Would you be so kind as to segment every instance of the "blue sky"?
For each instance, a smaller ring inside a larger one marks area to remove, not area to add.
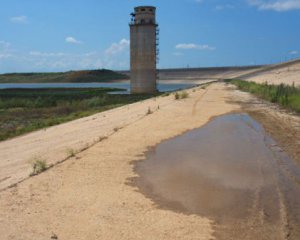
[[[278,62],[293,58],[300,57],[300,0],[174,0],[170,1],[162,0],[111,0],[107,1],[97,0],[1,0],[0,17],[0,73],[14,72],[59,71],[102,68],[119,69],[129,69],[129,26],[130,14],[135,6],[144,5],[152,5],[157,7],[157,20],[160,26],[160,68],[183,67],[198,67],[261,64]]]

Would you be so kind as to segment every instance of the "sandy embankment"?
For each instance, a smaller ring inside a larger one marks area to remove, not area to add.
[[[147,199],[131,181],[137,176],[133,169],[133,162],[144,158],[144,152],[151,146],[189,130],[202,126],[215,116],[239,110],[254,113],[263,124],[272,125],[277,122],[281,128],[267,128],[278,140],[283,139],[283,148],[295,154],[295,160],[299,155],[299,140],[300,122],[299,117],[286,114],[245,93],[235,91],[234,87],[220,83],[214,83],[205,89],[197,88],[188,90],[191,96],[187,99],[176,101],[173,96],[151,99],[43,130],[0,143],[0,174],[1,188],[27,177],[31,170],[30,161],[35,155],[44,158],[50,164],[66,158],[68,148],[76,149],[89,148],[66,161],[37,176],[29,178],[16,186],[0,192],[0,235],[1,239],[48,239],[55,234],[62,239],[212,239],[216,225],[212,220],[202,216],[185,214],[159,208],[151,199]],[[155,113],[147,115],[149,106]],[[97,142],[106,135],[110,135],[107,139]]]
[[[266,82],[270,84],[278,84],[276,85],[283,83],[289,85],[296,84],[294,85],[300,86],[300,60],[299,60],[287,66],[283,65],[282,67],[278,64],[278,68],[258,74],[259,75],[254,75],[246,78],[246,80],[251,81],[253,81],[259,83],[264,83]]]
[[[26,162],[34,155],[41,155],[49,162],[55,161],[61,157],[65,157],[65,149],[69,147],[78,148],[92,142],[98,138],[113,132],[109,138],[96,144],[87,150],[39,175],[28,179],[15,187],[0,192],[0,239],[49,239],[54,232],[61,239],[211,239],[213,232],[213,224],[210,219],[194,215],[187,215],[157,208],[152,201],[140,193],[137,189],[127,182],[137,175],[133,171],[132,161],[140,160],[149,146],[153,146],[165,139],[178,135],[188,130],[202,126],[212,117],[240,109],[238,104],[226,102],[232,93],[225,84],[217,83],[210,86],[206,89],[189,90],[190,98],[183,100],[175,101],[174,96],[164,97],[149,100],[82,119],[1,143],[1,178],[10,174],[14,180],[14,170],[19,177],[26,176],[30,170],[30,165]],[[146,116],[149,107],[156,112]],[[4,164],[3,159],[10,159],[9,164]],[[117,132],[112,129],[125,126]]]

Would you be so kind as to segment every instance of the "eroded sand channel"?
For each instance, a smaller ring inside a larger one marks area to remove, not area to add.
[[[140,177],[136,181],[141,191],[155,202],[157,207],[192,214],[208,217],[215,222],[215,238],[220,239],[300,239],[300,169],[276,144],[271,138],[266,135],[262,127],[246,114],[232,114],[218,117],[203,127],[186,133],[178,137],[163,142],[147,153],[147,159],[136,164],[136,170]]]

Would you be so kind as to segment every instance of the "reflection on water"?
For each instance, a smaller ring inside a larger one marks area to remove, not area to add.
[[[101,87],[108,88],[115,88],[124,89],[124,91],[118,92],[114,92],[114,94],[118,93],[119,94],[128,94],[130,91],[130,83],[124,82],[121,82],[117,83],[35,83],[17,84],[13,83],[5,84],[0,84],[0,89],[17,88],[31,88],[35,89],[44,88],[103,88]],[[161,92],[175,91],[176,90],[190,88],[196,85],[195,84],[179,83],[158,83],[158,90]]]
[[[232,114],[219,117],[209,123],[204,127],[194,130],[175,138],[162,142],[146,154],[147,159],[137,163],[136,170],[139,176],[134,182],[146,196],[152,199],[159,207],[191,214],[196,214],[209,217],[215,221],[217,239],[249,239],[274,239],[285,239],[277,237],[284,235],[286,231],[291,231],[290,235],[300,240],[300,180],[300,169],[285,153],[281,151],[273,140],[265,134],[264,130],[259,124],[246,114]],[[259,227],[255,231],[250,228]],[[267,237],[261,238],[265,233]]]

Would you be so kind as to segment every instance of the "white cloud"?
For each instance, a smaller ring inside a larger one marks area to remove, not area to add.
[[[0,54],[0,61],[2,59],[6,59],[11,57],[14,55],[10,54]]]
[[[76,44],[81,44],[82,42],[78,40],[73,37],[69,36],[70,37],[66,37],[65,40],[67,43]]]
[[[260,10],[271,10],[280,12],[285,11],[296,10],[300,10],[300,0],[248,0],[248,3],[251,5],[256,7]]]
[[[297,55],[299,52],[295,50],[291,51],[288,53],[292,55]]]
[[[96,56],[97,54],[97,52],[95,51],[91,52],[89,52],[84,54],[84,56],[89,57]]]
[[[27,71],[66,71],[71,70],[94,69],[104,68],[113,69],[125,69],[129,68],[129,40],[123,39],[116,44],[112,44],[108,49],[99,51],[93,51],[78,53],[67,52],[43,51],[33,50],[26,53],[12,49],[11,44],[5,41],[0,41],[0,72]],[[15,69],[16,66],[19,69]]]
[[[73,69],[92,69],[102,67],[102,63],[100,66],[99,62],[103,56],[99,53],[94,52],[93,54],[89,53],[76,54],[59,52],[48,52],[32,51],[28,53],[27,61],[31,61],[33,66],[32,67],[36,69],[47,69],[53,71],[61,71]]]
[[[0,60],[9,58],[13,57],[13,49],[11,49],[11,44],[8,42],[4,41],[0,41]]]
[[[20,24],[24,24],[28,23],[28,19],[27,16],[21,15],[23,16],[19,16],[11,17],[10,20],[11,22]]]
[[[52,71],[65,71],[69,70],[94,69],[104,68],[121,69],[129,67],[129,58],[126,52],[126,55],[110,56],[104,51],[96,51],[77,54],[60,52],[50,52],[32,51],[25,55],[20,55],[16,60],[20,60],[22,57],[23,66],[27,66],[30,71],[45,71],[43,70]]]
[[[3,49],[7,49],[12,45],[8,42],[4,41],[0,41],[0,50]]]
[[[174,52],[173,55],[176,56],[183,56],[184,54],[180,52]]]
[[[32,51],[29,53],[31,56],[46,57],[60,57],[65,56],[68,54],[62,53],[56,53],[42,52],[36,51]]]
[[[229,9],[235,9],[235,6],[230,4],[227,4],[223,5],[218,5],[214,8],[219,11]]]
[[[192,43],[180,43],[182,44],[178,44],[174,47],[177,49],[190,50],[190,49],[205,50],[214,50],[217,48],[213,47],[212,47],[208,45],[200,45]]]
[[[119,53],[125,50],[129,47],[130,41],[126,39],[121,39],[119,43],[114,43],[107,49],[106,49],[105,53],[109,56]]]

